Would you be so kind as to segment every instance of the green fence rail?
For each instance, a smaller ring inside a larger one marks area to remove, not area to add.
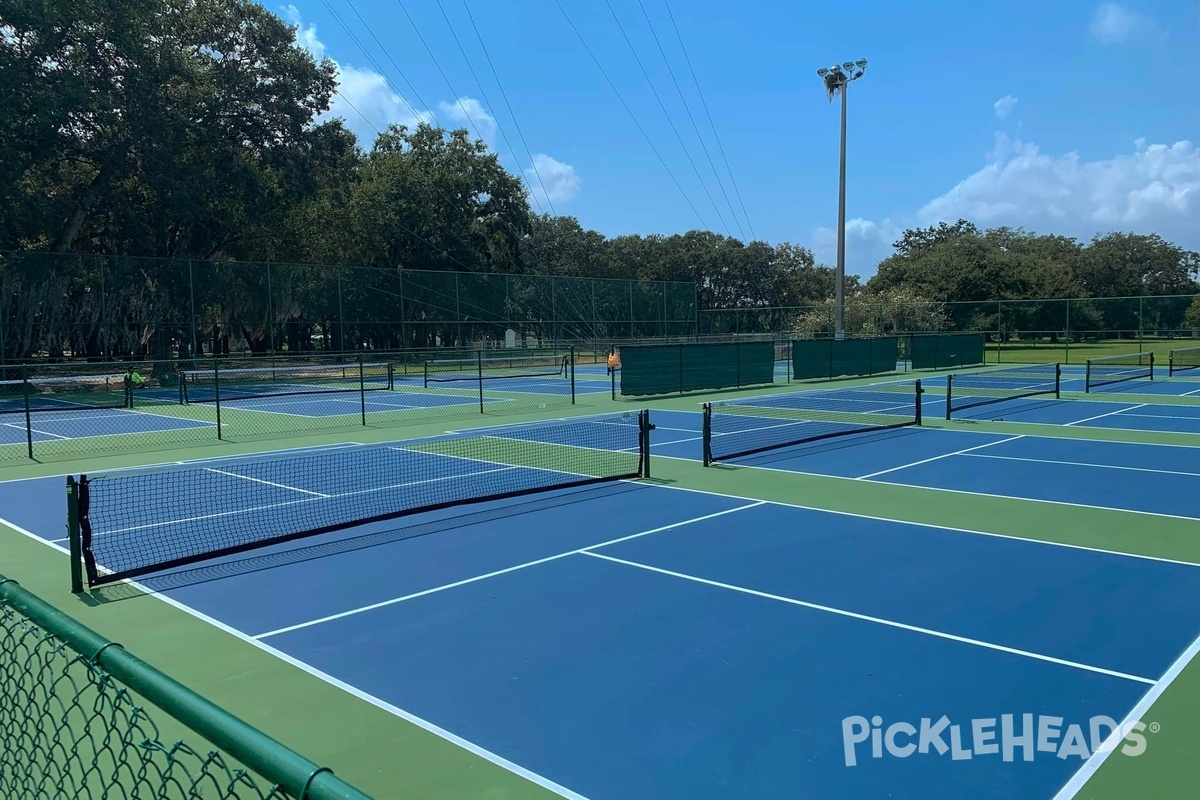
[[[27,591],[12,580],[0,575],[0,798],[152,798],[156,800],[228,800],[251,798],[278,800],[369,800],[368,796],[334,775],[331,770],[312,762],[200,696]],[[144,707],[149,704],[167,716],[175,729],[185,729],[196,738],[189,742],[168,737]]]
[[[627,346],[620,348],[619,388],[622,396],[641,396],[746,387],[774,383],[775,345],[772,341],[743,342]],[[613,375],[613,393],[615,398],[617,382]]]
[[[615,339],[696,335],[697,293],[695,283],[272,263],[160,259],[33,252],[0,252],[0,364],[61,357],[109,362],[129,358],[171,359],[195,356],[282,352],[425,349],[435,347],[504,346],[511,336],[518,345],[597,342],[600,349]]]
[[[1168,352],[1200,339],[1200,295],[1099,298],[925,302],[872,302],[867,298],[851,298],[845,306],[845,332],[851,337],[902,335],[911,333],[974,332],[986,334],[988,363],[1084,363],[1087,359],[1135,349],[1155,352],[1165,362]],[[699,337],[769,335],[781,340],[832,336],[834,329],[834,307],[828,303],[808,306],[761,308],[708,309],[699,311]]]

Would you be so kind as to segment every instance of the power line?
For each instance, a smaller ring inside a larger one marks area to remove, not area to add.
[[[489,108],[493,107],[479,78],[447,14],[441,0],[437,0],[437,5],[472,76],[479,89],[483,101]],[[498,119],[496,119],[497,130],[519,166],[519,158]],[[541,205],[533,191],[533,189],[523,171],[519,171],[519,176],[529,190],[530,194],[541,213]],[[547,202],[549,203],[548,195],[545,191],[545,187],[542,183],[543,194],[547,194]],[[514,115],[513,122],[519,128]],[[554,213],[553,205],[550,212]]]
[[[563,7],[560,0],[555,0],[556,5],[565,19],[616,95],[633,122],[645,139],[663,167],[701,224],[702,228],[709,229],[709,227],[668,165],[612,80]]]
[[[668,0],[663,1],[679,42],[705,111],[716,142],[740,205],[753,239],[756,238],[754,231],[728,160],[719,136],[716,130],[711,113],[698,82],[694,67],[688,54],[669,4]]]
[[[657,47],[664,62],[694,130],[700,142],[707,160],[737,227],[741,238],[745,240],[745,233],[718,171],[703,136],[700,131],[690,107],[681,87],[644,4],[641,0],[637,1]]]
[[[421,121],[421,114],[393,84],[382,67],[366,48],[358,37],[328,0],[322,0],[323,4],[338,23],[384,80],[387,85],[406,106],[415,119]],[[413,95],[421,105],[426,105],[399,67],[395,64],[374,34],[353,5],[352,0],[347,0],[351,9],[379,46],[398,73],[402,81],[409,86]],[[429,110],[429,114],[433,117],[433,111]],[[436,116],[434,123],[437,124]]]
[[[613,8],[611,2],[606,0],[606,4],[624,39],[666,118],[670,127],[677,139],[702,188],[717,214],[720,222],[727,234],[731,233],[730,229],[698,169],[672,118],[638,54]]]
[[[402,0],[395,0],[406,16],[418,37],[455,99],[456,103],[479,139],[484,139],[471,115],[463,103],[458,93],[454,88],[436,56],[431,49],[405,6]]]
[[[517,130],[517,134],[524,148],[533,170],[545,194],[552,213],[556,214],[554,207],[539,171],[535,160],[526,141],[520,126],[517,122],[515,113],[509,100],[477,25],[467,3],[467,0],[463,0],[463,4],[492,73],[507,108]]]

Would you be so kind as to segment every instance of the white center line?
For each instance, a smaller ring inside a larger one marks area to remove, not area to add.
[[[1064,426],[1073,426],[1096,420],[1110,416],[1145,407],[1149,403],[1144,403],[1125,407],[1109,412],[1064,424]]]
[[[764,505],[767,501],[756,501],[748,504],[669,524],[652,529],[564,552],[417,592],[300,623],[259,634],[252,638],[259,640],[392,605],[542,564],[585,553],[591,550],[666,531]]]
[[[947,633],[891,620],[782,596],[690,575],[598,553],[582,551],[580,554],[632,567],[740,593],[873,623],[970,645],[1110,676],[1151,685],[1156,684],[1155,680],[1020,649]]]
[[[953,456],[960,455],[1023,438],[1026,435],[1017,435],[995,441],[958,450],[898,466],[859,476],[854,480],[867,480],[878,476],[932,462]]]
[[[262,479],[214,468],[204,468],[204,471],[218,474],[260,484],[313,496],[324,498],[329,498],[331,495]]]

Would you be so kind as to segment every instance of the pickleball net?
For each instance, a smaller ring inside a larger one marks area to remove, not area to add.
[[[986,371],[948,375],[947,380],[946,407],[946,419],[950,420],[955,412],[998,403],[1042,396],[1060,398],[1061,369],[1058,363],[1028,364]]]
[[[277,396],[341,393],[391,389],[394,385],[394,367],[390,362],[272,366],[225,369],[186,370],[180,372],[180,399],[182,403],[208,403]]]
[[[424,367],[424,384],[427,389],[430,384],[442,383],[469,382],[492,379],[529,379],[558,377],[567,379],[571,377],[572,358],[568,355],[524,356],[499,356],[485,357],[481,355],[476,358],[426,361]]]
[[[1190,348],[1174,349],[1169,352],[1169,376],[1192,370],[1200,369],[1200,347],[1192,347]]]
[[[921,424],[921,396],[923,392],[920,380],[913,383],[892,383],[825,391],[791,393],[740,399],[736,401],[705,404],[702,431],[704,465],[830,438]]]
[[[500,429],[483,434],[381,446],[355,447],[274,458],[223,462],[68,479],[68,526],[73,556],[72,587],[79,592],[84,575],[92,586],[230,555],[273,544],[440,509],[610,481],[649,476],[649,411],[605,415]]]
[[[124,375],[113,374],[109,375],[91,375],[40,377],[31,376],[27,378],[0,381],[0,413],[24,413],[27,408],[31,412],[126,408],[131,404],[131,392]]]
[[[1087,359],[1086,366],[1085,391],[1090,393],[1094,389],[1140,379],[1153,379],[1154,365],[1154,352],[1138,352]]]

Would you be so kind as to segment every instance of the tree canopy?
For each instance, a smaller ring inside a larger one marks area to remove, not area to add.
[[[0,19],[0,251],[44,251],[191,260],[353,265],[384,271],[413,270],[693,282],[700,308],[821,306],[834,296],[834,272],[797,244],[746,241],[708,231],[607,237],[571,217],[533,214],[523,182],[465,130],[389,126],[371,143],[360,143],[342,121],[322,118],[336,89],[336,66],[298,46],[295,29],[252,0],[169,0],[149,4],[124,0],[9,0]],[[1113,232],[1087,242],[1007,228],[982,230],[967,220],[904,231],[869,282],[848,276],[847,298],[897,309],[913,303],[1200,293],[1200,256],[1153,235]],[[69,262],[51,277],[0,262],[0,301],[6,324],[46,318],[48,298],[58,298],[62,318],[101,316],[92,291],[98,277],[79,262]],[[216,320],[277,315],[279,323],[314,313],[303,305],[332,302],[326,281],[298,281],[284,302],[267,305],[252,282],[222,287],[214,309],[196,309]],[[182,284],[184,274],[123,268],[124,295],[109,295],[128,313],[186,318],[190,309],[168,307],[164,286]],[[388,294],[374,280],[341,287],[377,315],[389,313]],[[1034,304],[1015,325],[1048,329],[1059,323]],[[1182,324],[1192,302],[1169,307],[1160,323]],[[494,310],[499,301],[473,296],[469,303]],[[983,324],[960,313],[946,325]],[[1139,324],[1130,320],[1113,311],[1111,325]],[[446,331],[410,343],[454,338]],[[888,314],[898,326],[907,312]],[[247,330],[248,342],[267,334]]]

